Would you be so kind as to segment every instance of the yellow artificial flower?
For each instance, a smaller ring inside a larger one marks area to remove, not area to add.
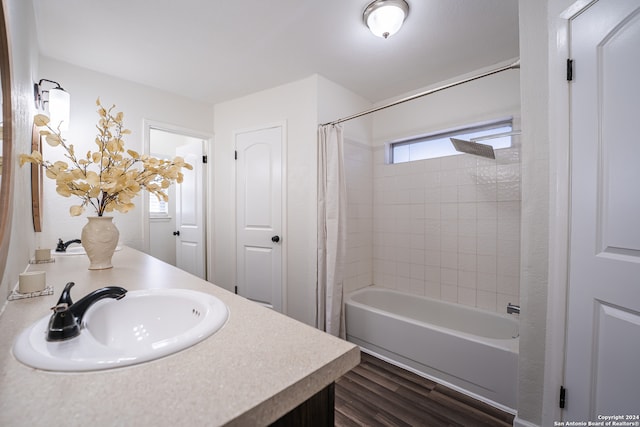
[[[87,151],[85,158],[77,158],[73,146],[62,137],[60,130],[51,127],[47,116],[39,114],[34,117],[35,126],[41,127],[40,135],[45,137],[46,142],[53,147],[62,146],[71,165],[63,161],[50,162],[43,159],[42,154],[36,150],[29,154],[19,154],[20,167],[29,162],[45,167],[45,176],[56,181],[56,192],[64,197],[77,196],[82,204],[70,206],[70,215],[75,216],[81,215],[87,206],[91,205],[99,216],[114,210],[125,213],[136,207],[132,201],[144,188],[163,201],[168,201],[168,197],[162,189],[166,189],[174,182],[181,183],[183,179],[182,168],[191,170],[192,166],[179,156],[172,160],[163,160],[152,157],[146,154],[142,155],[133,150],[126,150],[122,136],[132,133],[123,127],[124,114],[120,112],[113,112],[115,105],[108,109],[104,108],[98,98],[96,102],[99,117],[97,127],[98,133],[95,139],[97,151]]]

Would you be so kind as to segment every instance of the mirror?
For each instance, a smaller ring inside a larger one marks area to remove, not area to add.
[[[31,163],[31,183],[32,205],[32,212],[34,231],[38,232],[42,232],[42,216],[43,194],[43,179],[42,166],[37,164]],[[34,122],[32,128],[31,151],[37,150],[42,154],[42,147],[41,138],[38,127]]]
[[[11,192],[13,167],[12,138],[12,126],[10,66],[9,58],[8,37],[3,4],[4,3],[0,2],[0,88],[1,92],[0,102],[2,102],[2,127],[0,135],[1,139],[0,166],[0,271],[3,273],[8,252],[10,229],[9,224],[11,217]]]

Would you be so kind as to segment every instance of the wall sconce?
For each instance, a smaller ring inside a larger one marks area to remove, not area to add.
[[[70,111],[70,94],[63,89],[58,82],[46,79],[42,79],[36,84],[34,84],[34,96],[36,108],[45,110],[44,104],[48,103],[49,118],[53,126],[60,126],[60,131],[68,130]],[[57,85],[49,90],[43,90],[42,86],[45,82]],[[42,99],[46,93],[47,95],[46,99]]]
[[[385,38],[385,39],[399,31],[405,20],[409,12],[409,4],[404,0],[376,0],[369,4],[364,11],[363,16],[364,22],[374,35]]]

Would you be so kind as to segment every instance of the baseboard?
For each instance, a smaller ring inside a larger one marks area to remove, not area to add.
[[[520,418],[516,415],[513,422],[513,426],[516,427],[541,427],[538,425],[524,420]]]

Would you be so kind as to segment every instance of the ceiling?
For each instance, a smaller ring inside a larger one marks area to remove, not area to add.
[[[518,56],[518,0],[407,0],[411,8],[404,27],[386,41],[371,34],[363,23],[361,14],[371,0],[70,0],[33,0],[38,31],[38,41],[42,55],[205,102],[217,103],[300,79],[317,73],[374,102],[402,94]]]

